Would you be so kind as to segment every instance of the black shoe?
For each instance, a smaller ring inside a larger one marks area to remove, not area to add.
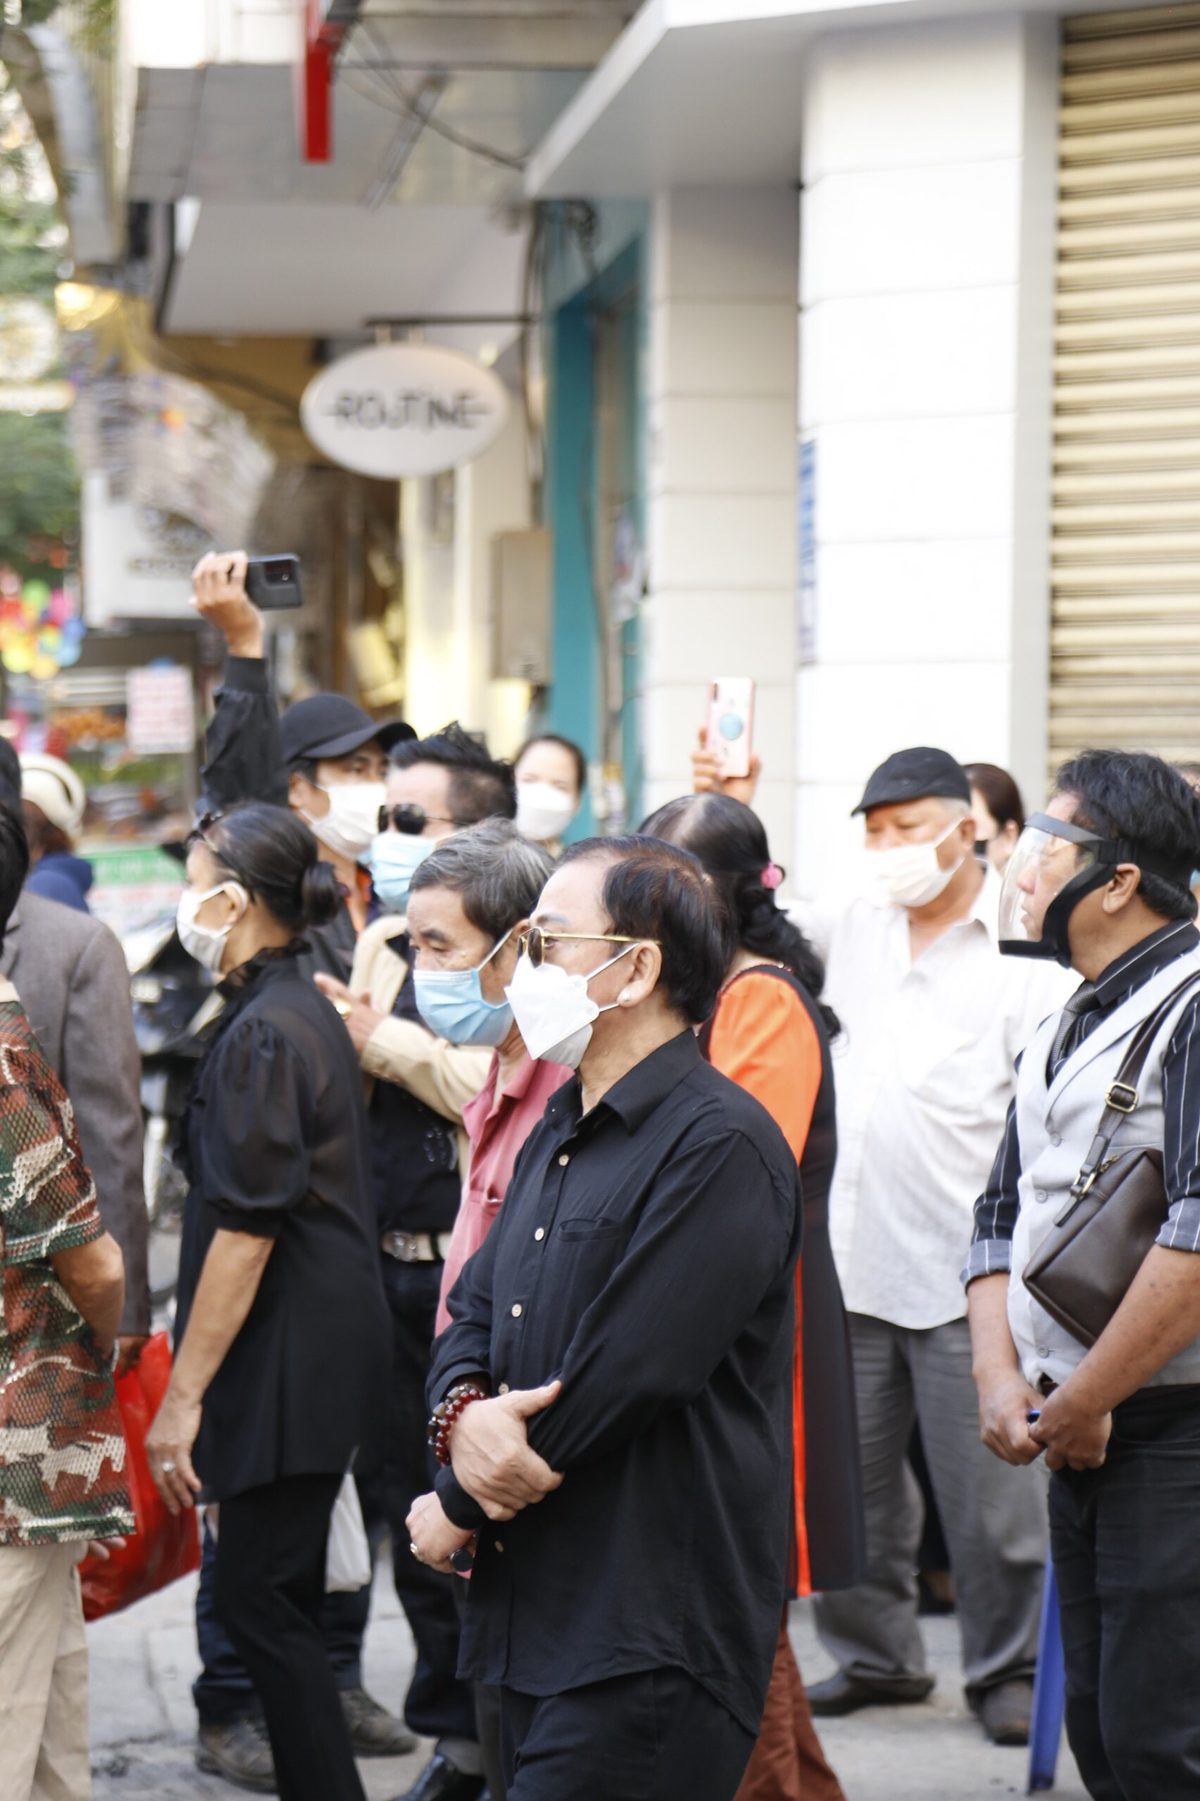
[[[827,1717],[845,1715],[867,1706],[908,1705],[924,1701],[934,1689],[934,1678],[930,1676],[905,1678],[892,1682],[863,1679],[840,1670],[832,1676],[806,1689],[811,1712],[816,1716]]]
[[[980,1719],[989,1740],[995,1745],[1019,1747],[1028,1745],[1032,1714],[1033,1684],[1031,1679],[1014,1678],[1000,1683],[982,1692],[968,1696],[969,1705]]]
[[[355,1755],[363,1758],[407,1755],[416,1749],[417,1737],[408,1731],[401,1720],[391,1714],[361,1687],[340,1691],[340,1699]]]
[[[462,1771],[448,1758],[439,1752],[434,1755],[414,1784],[403,1796],[396,1797],[396,1801],[481,1801],[485,1783],[484,1777],[469,1775]]]
[[[277,1787],[273,1757],[264,1721],[258,1717],[227,1723],[199,1723],[195,1765],[201,1772],[219,1775],[231,1784],[259,1793],[276,1793]]]

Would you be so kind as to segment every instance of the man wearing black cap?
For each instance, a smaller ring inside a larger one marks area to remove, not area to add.
[[[416,1639],[417,1663],[404,1708],[411,1728],[436,1742],[436,1753],[411,1792],[414,1801],[473,1801],[483,1787],[472,1689],[457,1677],[459,1626],[451,1579],[418,1567],[408,1553],[404,1521],[413,1498],[428,1482],[424,1393],[443,1258],[460,1200],[463,1147],[456,1143],[463,1107],[483,1085],[491,1053],[486,1050],[436,1041],[416,1012],[403,914],[411,872],[442,837],[497,813],[511,818],[516,806],[512,771],[456,723],[423,740],[400,721],[381,726],[343,696],[325,692],[293,703],[278,720],[268,686],[262,619],[244,592],[245,558],[238,552],[204,558],[193,576],[196,609],[224,634],[229,654],[203,775],[205,801],[219,807],[250,796],[289,806],[307,821],[347,893],[347,904],[332,926],[308,933],[317,983],[339,1008],[371,1086],[369,1108],[382,1264],[395,1329],[383,1495],[394,1543],[396,1587]],[[408,1748],[385,1740],[385,1715],[358,1684],[351,1725],[357,1751]],[[325,1614],[339,1614],[344,1655],[331,1643],[335,1672],[350,1662],[349,1616],[356,1608],[365,1627],[365,1596],[330,1596]],[[209,1657],[195,1692],[203,1723],[215,1664]],[[246,1783],[225,1756],[221,1770]]]
[[[975,1199],[984,1186],[1014,1087],[1014,1061],[1040,1022],[1063,998],[1060,972],[999,957],[997,944],[998,877],[975,858],[969,782],[961,766],[943,750],[920,746],[891,755],[872,775],[854,812],[864,820],[863,894],[822,933],[827,957],[826,995],[845,1029],[845,1054],[838,1058],[838,1164],[831,1196],[831,1232],[851,1327],[867,1514],[869,1568],[863,1585],[817,1602],[818,1628],[839,1672],[808,1691],[814,1714],[841,1714],[867,1704],[920,1702],[933,1688],[918,1627],[915,1565],[922,1509],[905,1453],[917,1419],[954,1566],[968,1700],[995,1742],[1020,1743],[1028,1731],[1046,1541],[1045,1494],[1036,1472],[999,1465],[981,1445],[963,1293],[959,1277]]]

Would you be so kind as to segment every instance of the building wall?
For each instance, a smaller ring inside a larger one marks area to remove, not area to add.
[[[645,606],[644,720],[645,802],[649,809],[691,787],[690,753],[705,715],[707,682],[716,675],[750,675],[757,682],[755,742],[765,764],[758,802],[776,856],[787,865],[792,857],[794,731],[795,419],[796,204],[793,189],[782,186],[747,189],[677,189],[658,195],[653,210],[650,259],[649,456],[647,527],[650,590]]]
[[[802,168],[800,430],[816,446],[816,658],[798,676],[798,887],[812,893],[851,868],[857,832],[846,819],[867,774],[888,753],[907,744],[937,743],[966,760],[991,760],[1015,769],[1031,808],[1042,799],[1045,764],[1057,21],[1010,17],[906,25],[833,36],[818,44],[807,66]]]
[[[457,717],[467,729],[484,731],[495,754],[510,755],[521,745],[530,692],[526,682],[490,678],[490,563],[492,534],[529,525],[529,498],[521,408],[515,398],[508,421],[496,443],[476,461],[461,467],[450,479],[452,496],[436,497],[432,477],[402,483],[401,521],[404,556],[406,652],[406,717],[423,736]]]

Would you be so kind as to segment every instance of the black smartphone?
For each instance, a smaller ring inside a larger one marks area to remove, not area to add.
[[[261,610],[297,608],[303,605],[300,559],[294,554],[248,558],[245,581],[245,590],[249,599]]]

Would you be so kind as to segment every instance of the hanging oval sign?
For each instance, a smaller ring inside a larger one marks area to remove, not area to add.
[[[504,382],[469,356],[444,346],[391,342],[366,348],[337,359],[311,380],[302,397],[300,410],[303,429],[314,446],[339,465],[378,478],[412,477],[442,472],[478,457],[498,436],[507,418],[509,402]]]

